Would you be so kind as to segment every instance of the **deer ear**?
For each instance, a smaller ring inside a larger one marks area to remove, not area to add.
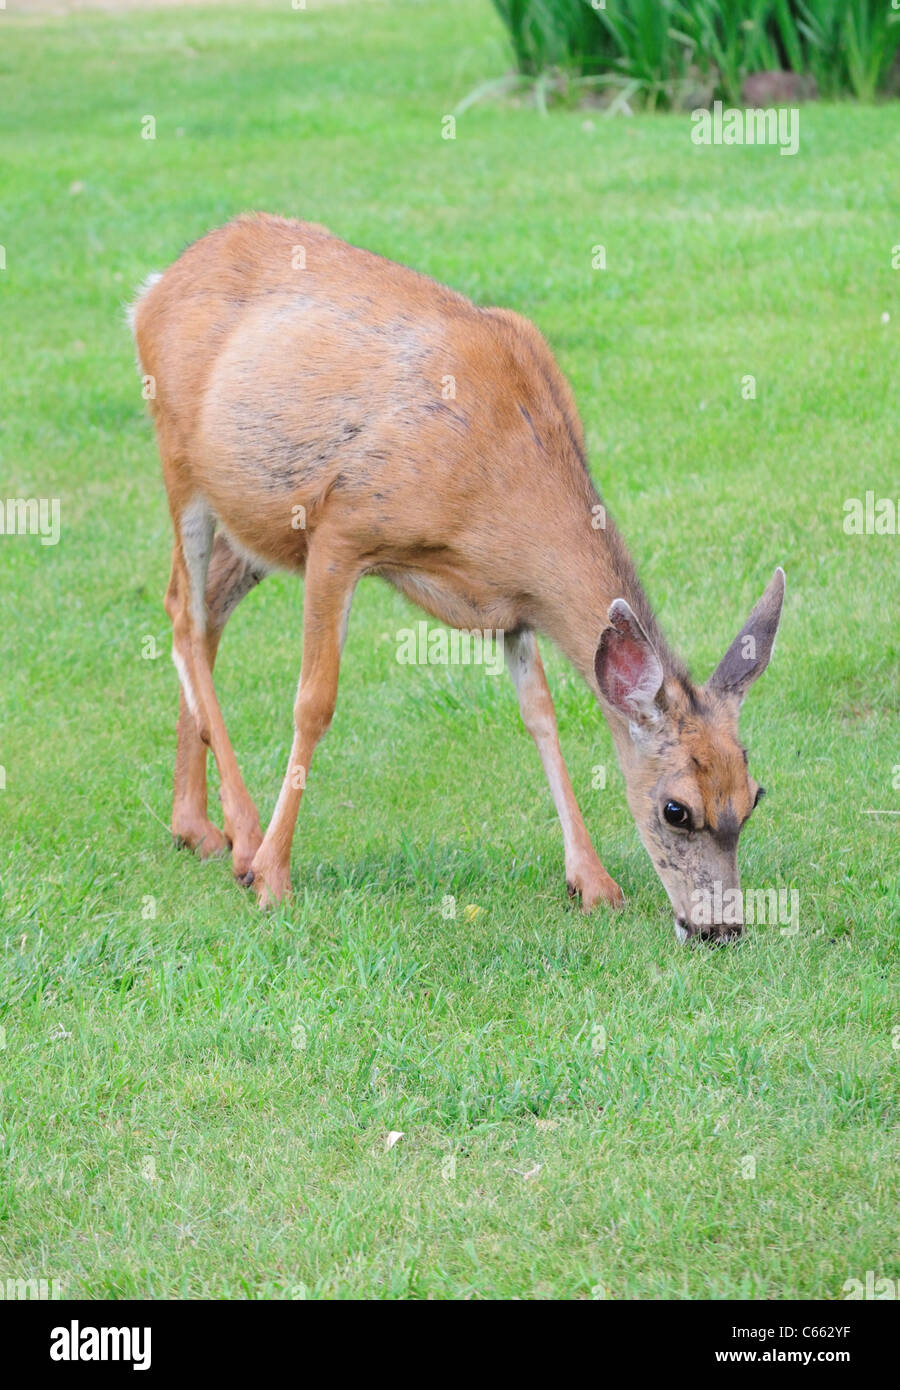
[[[660,660],[644,630],[627,601],[619,597],[608,609],[609,625],[602,632],[595,656],[595,674],[602,695],[615,710],[630,720],[647,720],[658,714],[657,698],[663,684],[664,674]]]
[[[766,668],[771,656],[781,616],[785,587],[784,569],[778,567],[760,599],[708,682],[708,690],[731,696],[741,703],[749,687]]]

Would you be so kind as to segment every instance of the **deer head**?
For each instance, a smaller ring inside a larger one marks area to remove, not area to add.
[[[764,790],[748,772],[747,755],[738,737],[738,715],[746,691],[768,665],[780,619],[784,593],[784,573],[780,567],[706,685],[696,688],[683,672],[667,672],[664,663],[626,599],[616,599],[609,608],[609,626],[603,630],[595,656],[595,673],[602,697],[614,713],[610,723],[626,785],[626,795],[639,832],[674,909],[676,934],[681,942],[697,936],[715,941],[739,937],[743,922],[737,854],[739,835]]]

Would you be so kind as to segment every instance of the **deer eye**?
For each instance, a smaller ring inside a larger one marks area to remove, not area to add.
[[[674,827],[684,829],[690,829],[692,824],[690,811],[681,803],[671,800],[666,802],[663,811],[664,818],[668,824]]]

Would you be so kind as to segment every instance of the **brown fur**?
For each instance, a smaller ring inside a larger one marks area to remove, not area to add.
[[[182,696],[173,827],[187,843],[219,849],[222,839],[206,817],[205,748],[211,746],[220,766],[225,823],[238,875],[254,880],[263,902],[288,890],[291,835],[312,751],[332,717],[346,616],[356,582],[364,574],[382,574],[435,617],[453,626],[506,631],[523,717],[536,739],[563,823],[567,876],[586,906],[622,898],[591,847],[559,751],[552,706],[531,632],[540,630],[557,642],[604,704],[629,783],[629,799],[646,842],[652,829],[646,805],[665,776],[675,777],[712,831],[743,823],[754,795],[737,739],[735,699],[698,692],[662,637],[617,530],[593,524],[599,500],[586,469],[583,434],[571,391],[536,327],[509,310],[481,308],[420,274],[341,241],[319,225],[259,215],[243,217],[192,244],[135,306],[134,328],[141,368],[155,383],[151,403],[176,537],[167,607],[173,622],[173,650],[192,709]],[[267,568],[306,571],[303,666],[295,711],[295,740],[282,794],[265,840],[234,759],[212,686],[212,664],[227,613]],[[632,713],[607,701],[594,665],[611,604],[623,598],[665,677],[654,744],[635,751]]]

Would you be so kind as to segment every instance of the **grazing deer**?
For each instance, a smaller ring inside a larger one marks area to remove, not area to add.
[[[364,574],[381,575],[441,622],[456,628],[501,630],[524,724],[537,744],[562,827],[568,890],[590,911],[599,900],[616,907],[624,897],[593,849],[567,774],[535,633],[548,635],[586,679],[611,728],[633,817],[673,906],[678,938],[735,936],[734,923],[707,922],[694,910],[697,890],[738,889],[737,837],[761,795],[737,735],[738,712],[746,690],[768,665],[782,608],[785,578],[780,567],[709,681],[698,688],[666,644],[618,532],[605,515],[586,467],[583,434],[571,392],[537,328],[508,309],[482,308],[422,275],[343,242],[316,224],[254,214],[200,238],[142,291],[130,315],[155,425],[174,530],[173,564],[165,604],[173,626],[173,657],[181,682],[172,827],[175,838],[207,855],[231,846],[235,874],[267,904],[289,892],[292,836],[311,758],[334,713],[341,653],[354,588]],[[302,659],[289,764],[267,834],[243,783],[214,689],[212,670],[223,627],[241,598],[275,567],[305,573]],[[224,837],[207,816],[206,749],[212,748],[220,776]]]

